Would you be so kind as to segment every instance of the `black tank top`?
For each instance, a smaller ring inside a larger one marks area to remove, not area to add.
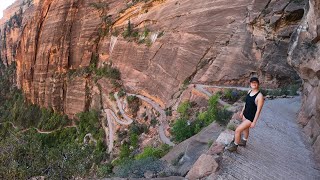
[[[259,90],[254,96],[250,96],[251,91],[247,94],[246,99],[246,101],[245,105],[244,114],[243,112],[244,117],[252,122],[253,122],[257,109],[257,105],[255,104],[255,100],[256,96],[261,92]]]

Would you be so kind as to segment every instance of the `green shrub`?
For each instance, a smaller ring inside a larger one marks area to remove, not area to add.
[[[188,124],[187,120],[186,120],[189,115],[188,116],[188,111],[191,106],[191,103],[187,101],[179,105],[178,110],[178,112],[182,115],[180,116],[182,117],[175,121],[172,128],[171,127],[172,131],[173,138],[176,142],[180,142],[186,139],[187,139],[201,131],[201,129],[207,126],[216,120],[218,112],[219,112],[218,105],[218,101],[219,97],[216,93],[216,95],[210,97],[208,104],[209,104],[208,109],[207,111],[199,113],[196,120]]]
[[[155,127],[158,121],[155,117],[151,119],[150,123],[152,127]]]
[[[188,101],[186,101],[182,103],[178,106],[177,111],[178,112],[180,113],[181,117],[186,118],[190,117],[189,116],[188,110],[191,108],[191,103]]]
[[[197,121],[203,122],[205,125],[209,125],[212,121],[213,122],[214,119],[209,117],[208,112],[209,111],[204,111],[206,112],[200,112],[197,117]]]
[[[133,27],[132,26],[134,25],[132,25],[130,20],[129,20],[126,28],[124,32],[123,33],[123,37],[125,38],[130,37],[133,31]]]
[[[50,148],[57,148],[55,147],[61,148],[71,143],[75,143],[76,140],[78,136],[76,128],[66,128],[64,129],[58,130],[52,133],[48,134],[35,134],[36,139],[41,142],[43,146]],[[28,133],[32,135],[32,131]]]
[[[112,79],[119,80],[121,79],[121,74],[119,70],[115,68],[112,67],[112,65],[105,65],[104,67],[96,69],[95,72],[95,74],[99,77],[104,77]]]
[[[150,171],[154,173],[157,173],[163,170],[164,168],[164,166],[162,162],[161,161],[154,158],[148,157],[150,158],[144,158],[137,160],[130,160],[125,163],[115,167],[114,169],[115,175],[116,177],[127,178],[143,178],[145,172]]]
[[[232,89],[228,89],[224,92],[223,96],[224,94],[224,97],[230,100],[234,99],[233,98],[232,93]]]
[[[137,38],[139,37],[139,32],[138,31],[134,31],[133,33],[132,31],[132,37]]]
[[[135,160],[136,158],[137,160],[151,157],[159,159],[169,152],[170,148],[171,147],[165,144],[164,144],[162,145],[161,146],[157,148],[149,147],[145,147],[142,153],[139,154],[135,156]]]
[[[99,59],[99,54],[97,53],[92,53],[91,59],[89,67],[90,72],[94,72],[98,65]]]
[[[193,123],[194,131],[193,129],[194,134],[195,134],[199,133],[202,129],[204,126],[205,128],[205,124],[201,122],[197,121]]]
[[[209,140],[208,143],[208,148],[210,148],[212,146],[213,142],[213,140]]]
[[[287,95],[294,96],[298,95],[297,92],[301,85],[299,84],[294,84],[286,86],[279,88],[270,90],[262,89],[260,90],[264,96],[269,95],[274,96],[278,96]]]
[[[289,85],[288,87],[288,91],[289,91],[288,95],[293,96],[294,96],[298,95],[297,91],[299,90],[300,86],[300,84],[292,84],[294,85]]]
[[[227,101],[231,103],[233,103],[237,101],[242,97],[245,97],[246,93],[246,91],[242,91],[235,89],[229,89],[225,90],[222,94],[221,92],[221,97],[222,99]]]
[[[0,137],[1,139],[5,139],[10,136],[12,131],[14,131],[13,127],[12,126],[9,122],[4,122],[6,123],[0,124]]]
[[[147,37],[149,35],[150,31],[150,29],[149,29],[145,27],[145,28],[142,35],[145,37]]]
[[[177,120],[176,120],[173,125],[172,130],[172,134],[175,142],[181,142],[187,139],[193,135],[194,135],[193,131],[192,126],[188,125],[188,123],[186,119],[181,118]]]
[[[97,176],[101,178],[104,178],[111,174],[112,174],[113,165],[108,163],[109,164],[103,164],[99,166],[97,172]]]
[[[121,97],[125,96],[126,94],[125,90],[123,89],[122,89],[118,92],[118,96]]]
[[[130,149],[130,148],[129,144],[125,143],[121,145],[120,150],[119,158],[122,159],[129,158],[131,156],[131,152],[132,152]]]
[[[218,109],[218,103],[219,97],[218,95],[214,95],[210,97],[209,101],[208,105],[209,104],[207,112],[208,112],[207,117],[208,120],[209,118],[209,122],[213,122],[215,120]]]
[[[67,125],[71,122],[66,115],[62,115],[54,112],[52,110],[48,110],[43,108],[42,110],[41,108],[41,113],[40,122],[38,126],[40,129],[49,131],[61,128]]]
[[[148,132],[148,128],[147,125],[143,124],[139,124],[134,122],[134,123],[131,124],[129,130],[129,135],[134,134],[141,135],[142,133],[146,133]]]
[[[138,148],[139,144],[139,136],[137,134],[133,133],[134,134],[130,134],[130,144],[134,149]]]
[[[79,132],[79,137],[78,141],[81,142],[82,142],[86,134],[91,133],[93,137],[97,140],[98,139],[103,139],[104,137],[103,131],[99,121],[99,114],[97,111],[91,110],[93,111],[88,111],[80,113],[76,115],[79,120],[77,121],[76,122]]]
[[[215,95],[211,96],[209,100],[209,105],[207,111],[199,113],[195,122],[192,123],[192,126],[194,126],[194,132],[195,134],[199,132],[202,128],[207,126],[213,122],[216,121],[221,124],[225,125],[227,121],[231,118],[232,113],[227,110],[224,108],[222,109],[218,107],[219,94],[215,94]]]
[[[187,87],[190,83],[192,79],[191,80],[192,76],[187,77],[183,82],[182,85],[182,89],[186,89]]]
[[[227,110],[228,109],[222,108],[224,109],[219,109],[217,112],[216,117],[216,121],[221,124],[225,125],[228,121],[229,120],[231,119],[232,114],[233,113]]]

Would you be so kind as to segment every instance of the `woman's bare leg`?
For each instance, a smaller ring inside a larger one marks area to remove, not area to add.
[[[235,143],[238,144],[240,143],[241,133],[241,131],[242,133],[245,129],[250,128],[251,122],[252,121],[246,120],[245,120],[236,128],[235,133]]]
[[[243,137],[247,140],[249,136],[249,131],[250,127],[246,128],[243,132]]]
[[[247,140],[249,136],[249,131],[250,127],[246,128],[243,132],[243,137]],[[247,119],[243,116],[241,120],[242,120],[242,122],[246,121]]]

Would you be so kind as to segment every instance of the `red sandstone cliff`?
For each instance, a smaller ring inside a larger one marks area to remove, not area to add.
[[[126,1],[105,0],[101,1],[77,0],[36,0],[29,6],[24,3],[21,25],[11,19],[11,28],[4,24],[1,28],[1,39],[5,42],[0,45],[2,61],[9,64],[15,60],[17,64],[17,84],[24,92],[29,100],[42,106],[54,108],[71,116],[89,107],[92,94],[91,89],[95,84],[91,76],[86,74],[71,78],[67,74],[73,69],[79,69],[89,66],[92,58],[95,54],[99,55],[99,66],[110,61],[120,70],[123,83],[126,90],[138,92],[151,97],[164,105],[171,105],[171,100],[178,97],[184,83],[225,84],[233,84],[246,85],[248,77],[254,74],[258,74],[265,87],[275,87],[279,85],[292,82],[299,78],[295,71],[287,64],[286,58],[287,50],[291,34],[298,25],[303,14],[303,3],[288,0],[278,1],[251,0],[239,1],[216,1],[202,0],[196,2],[189,0],[180,1],[166,0],[158,0],[142,1],[134,4]],[[129,19],[135,34],[125,39],[122,34],[127,28]]]
[[[310,0],[305,8],[306,12],[302,21],[300,25],[296,30],[292,36],[291,42],[291,46],[289,47],[288,54],[289,54],[288,59],[289,64],[293,66],[298,72],[300,76],[303,80],[303,87],[302,102],[303,104],[299,116],[299,121],[304,128],[305,132],[314,148],[318,161],[320,163],[320,63],[319,54],[320,26],[320,0]]]

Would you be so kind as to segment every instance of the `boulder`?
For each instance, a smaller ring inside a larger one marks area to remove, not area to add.
[[[234,136],[234,131],[230,130],[226,129],[228,130],[223,131],[219,136],[216,141],[216,143],[221,143],[219,144],[227,145],[233,140]]]
[[[194,180],[202,178],[210,175],[216,172],[217,168],[218,168],[218,164],[213,156],[204,154],[202,154],[193,166],[191,170],[188,173],[186,177],[186,178],[190,180]]]
[[[207,152],[208,156],[209,155],[219,154],[223,152],[225,146],[223,144],[219,143],[215,142],[217,143],[215,143],[211,146]]]

